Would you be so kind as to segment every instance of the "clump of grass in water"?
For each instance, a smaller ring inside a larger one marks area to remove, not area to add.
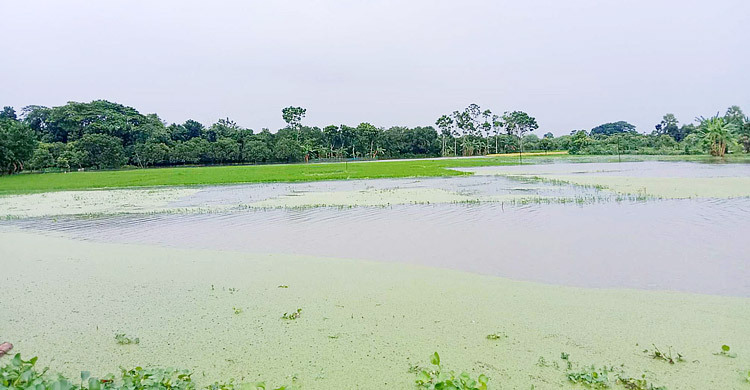
[[[656,346],[652,344],[654,348],[652,351],[646,349],[642,352],[646,353],[654,359],[658,360],[662,360],[667,362],[670,364],[674,364],[677,362],[684,362],[685,360],[683,355],[675,351],[676,357],[672,353],[672,347],[670,346],[667,353],[664,353],[660,350]]]
[[[243,308],[233,307],[233,311],[235,315],[238,315],[242,313],[243,312]]]
[[[546,359],[542,356],[541,355],[537,361],[536,365],[540,367],[552,367],[559,368],[559,364],[555,361],[551,362],[553,363],[548,363]]]
[[[82,370],[80,378],[80,385],[76,385],[70,380],[61,375],[47,375],[47,368],[40,371],[36,369],[37,357],[27,360],[23,360],[20,354],[16,354],[8,363],[0,368],[0,389],[9,390],[27,390],[31,389],[64,390],[195,390],[196,386],[191,377],[191,373],[185,370],[136,367],[130,370],[122,369],[119,376],[110,374],[100,378],[92,377],[90,372]],[[235,384],[233,379],[226,382],[216,383],[206,387],[205,390],[267,390],[265,382]],[[280,386],[273,390],[292,390],[287,386]]]
[[[486,337],[486,339],[491,340],[498,340],[502,338],[506,338],[508,336],[504,334],[506,333],[497,332],[496,333],[488,334]]]
[[[457,376],[452,372],[446,372],[441,369],[439,353],[435,352],[431,357],[431,364],[435,367],[431,369],[423,369],[417,373],[417,378],[415,382],[418,387],[422,389],[441,390],[487,390],[487,383],[489,379],[486,375],[482,374],[475,380],[468,373],[464,372]],[[416,365],[413,369],[417,369]]]
[[[722,345],[721,350],[720,352],[714,353],[714,355],[720,356],[724,356],[730,358],[735,358],[737,357],[736,353],[731,353],[730,350],[730,346],[726,345]]]
[[[560,359],[566,362],[567,366],[567,369],[570,370],[572,369],[572,363],[570,360],[570,356],[569,354],[565,352],[561,352]]]
[[[301,317],[302,308],[298,308],[296,311],[289,313],[285,313],[282,315],[282,319],[287,320],[295,320]]]
[[[645,374],[643,374],[640,379],[637,379],[629,377],[625,377],[619,376],[616,382],[624,387],[629,390],[666,390],[666,387],[662,386],[656,386],[649,382],[645,378]]]
[[[137,337],[130,337],[128,336],[124,333],[119,333],[115,334],[115,339],[118,344],[122,345],[139,344],[141,340]]]

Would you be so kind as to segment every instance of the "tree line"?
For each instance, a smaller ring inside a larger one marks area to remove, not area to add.
[[[306,109],[299,107],[287,107],[282,110],[282,117],[287,125],[273,133],[267,128],[255,133],[226,118],[207,126],[194,120],[167,124],[155,114],[141,114],[136,109],[104,100],[97,100],[89,103],[70,102],[58,107],[26,106],[17,114],[13,107],[5,107],[0,113],[0,170],[4,173],[15,173],[24,170],[62,170],[119,168],[126,165],[138,167],[205,164],[262,163],[288,163],[315,160],[363,158],[370,159],[484,155],[494,153],[565,150],[575,154],[605,154],[628,153],[655,154],[691,154],[710,153],[721,157],[728,152],[748,152],[750,148],[750,121],[737,106],[730,107],[726,114],[697,119],[696,124],[680,124],[672,114],[665,115],[650,134],[638,133],[633,125],[623,121],[604,124],[589,130],[574,130],[568,135],[557,137],[548,132],[541,137],[531,133],[539,128],[535,118],[522,111],[507,111],[500,115],[474,104],[439,117],[433,126],[379,128],[365,121],[356,126],[330,125],[322,128],[303,125]]]

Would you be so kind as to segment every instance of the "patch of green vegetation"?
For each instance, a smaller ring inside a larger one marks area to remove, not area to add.
[[[132,337],[128,336],[124,333],[119,333],[115,334],[115,339],[118,344],[122,345],[139,344],[141,340],[137,337]]]
[[[92,377],[90,372],[82,370],[79,384],[75,384],[70,380],[61,375],[47,375],[48,369],[37,370],[36,365],[38,358],[34,357],[28,360],[23,360],[20,354],[16,354],[8,363],[0,368],[0,389],[7,390],[195,390],[196,386],[191,377],[191,373],[185,370],[136,367],[132,369],[122,369],[119,376],[110,374],[100,378]],[[205,388],[207,390],[267,390],[265,382],[235,384],[233,379],[227,382],[215,383]],[[287,386],[280,386],[273,390],[292,390]]]
[[[576,384],[580,384],[586,387],[596,389],[605,389],[610,387],[609,382],[608,375],[611,370],[606,368],[596,369],[593,365],[590,367],[577,371],[568,372],[567,377],[569,381]]]
[[[294,182],[378,178],[453,176],[471,174],[446,168],[497,165],[517,165],[516,158],[504,157],[485,157],[466,159],[448,159],[345,163],[289,164],[246,166],[220,166],[164,168],[35,174],[22,174],[0,177],[0,195],[70,190],[138,187],[211,185],[239,183]]]
[[[677,362],[684,362],[685,360],[683,355],[675,351],[673,354],[671,345],[668,349],[667,353],[662,352],[659,348],[652,344],[653,350],[644,349],[643,353],[644,352],[654,359],[664,361],[670,364],[674,364]]]
[[[537,361],[536,365],[540,367],[552,367],[559,368],[559,364],[555,361],[551,363],[550,363],[542,356],[540,356]]]
[[[497,333],[488,334],[486,337],[486,339],[491,340],[498,340],[502,338],[506,338],[508,336],[504,333],[500,332],[495,332]]]
[[[415,382],[418,388],[423,389],[446,390],[487,390],[487,385],[489,378],[482,373],[477,379],[473,379],[468,373],[464,372],[457,376],[452,372],[447,372],[442,369],[439,355],[436,351],[431,357],[431,363],[434,367],[430,369],[422,369],[417,374],[417,378]]]
[[[569,354],[565,352],[561,352],[560,359],[566,362],[567,368],[569,370],[573,369],[572,368],[572,363],[570,360],[570,356]]]
[[[243,308],[233,307],[233,311],[235,315],[238,315],[242,313],[243,312]]]
[[[639,379],[628,377],[624,377],[620,376],[615,382],[621,385],[628,390],[666,390],[666,387],[660,386],[656,386],[648,382],[645,378],[645,373]]]
[[[283,288],[285,289],[290,287],[287,285],[279,285],[278,288]]]
[[[721,350],[720,352],[714,353],[714,355],[721,356],[723,356],[731,358],[735,358],[737,357],[736,353],[734,353],[730,352],[730,348],[731,349],[729,345],[722,345]]]
[[[287,320],[295,320],[301,317],[302,308],[298,308],[296,311],[289,313],[285,313],[282,315],[282,319]]]

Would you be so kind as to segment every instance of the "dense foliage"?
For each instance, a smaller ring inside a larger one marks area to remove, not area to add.
[[[59,107],[27,106],[17,115],[13,107],[5,107],[0,113],[0,173],[14,173],[23,170],[68,170],[117,168],[127,165],[137,167],[177,165],[248,163],[285,163],[332,159],[366,159],[481,155],[530,151],[566,150],[573,154],[697,154],[710,153],[717,156],[750,150],[750,121],[737,106],[731,107],[724,116],[698,119],[698,124],[680,125],[674,115],[668,113],[650,134],[639,133],[632,124],[622,121],[599,125],[589,131],[577,130],[568,135],[557,137],[548,132],[541,137],[531,133],[539,128],[535,118],[522,111],[511,111],[498,115],[475,104],[440,117],[433,126],[379,128],[365,121],[356,126],[330,125],[323,128],[302,125],[307,110],[300,107],[286,107],[281,112],[287,126],[273,133],[268,128],[257,132],[242,127],[228,118],[207,126],[191,119],[181,124],[167,124],[155,114],[143,115],[133,108],[103,100],[88,103],[71,102]]]

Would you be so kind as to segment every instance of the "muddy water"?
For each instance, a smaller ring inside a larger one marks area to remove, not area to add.
[[[579,203],[539,203],[517,204],[499,203],[408,205],[377,207],[240,210],[219,213],[109,216],[97,218],[45,218],[5,222],[24,229],[63,232],[82,239],[104,242],[155,244],[174,247],[228,250],[256,253],[279,253],[365,259],[387,262],[406,262],[546,283],[583,287],[669,290],[750,297],[750,258],[745,247],[750,230],[750,197],[725,199],[635,200],[609,200]],[[396,188],[437,188],[464,194],[491,195],[526,194],[550,197],[597,197],[604,191],[573,186],[523,182],[500,176],[471,176],[433,179],[366,180],[334,182],[207,187],[172,204],[177,207],[224,205],[260,200],[306,192],[368,190]],[[641,177],[750,177],[748,165],[718,165],[650,162],[614,164],[558,164],[502,168],[511,173],[554,173]]]

